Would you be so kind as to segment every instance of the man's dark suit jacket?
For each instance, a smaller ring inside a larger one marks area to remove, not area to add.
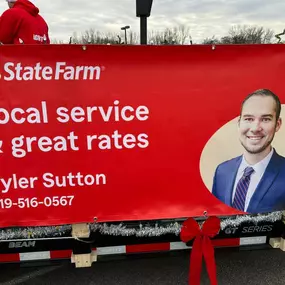
[[[249,213],[264,213],[285,210],[285,157],[279,156],[275,150],[261,180],[258,185],[252,197],[246,212]],[[242,160],[242,156],[239,156],[223,163],[218,166],[215,173],[213,184],[212,194],[225,204],[232,207],[232,201],[233,189],[238,169]]]

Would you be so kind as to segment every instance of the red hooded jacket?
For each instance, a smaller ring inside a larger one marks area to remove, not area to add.
[[[48,26],[44,19],[39,15],[39,9],[33,4],[27,0],[17,0],[12,8],[5,11],[0,18],[0,42],[4,44],[49,44],[50,42],[48,31]]]

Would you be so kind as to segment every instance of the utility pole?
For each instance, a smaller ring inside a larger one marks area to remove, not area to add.
[[[139,17],[140,17],[140,41],[141,45],[145,44],[146,46],[147,42],[147,18],[150,17],[153,0],[136,0],[136,16]]]
[[[127,44],[127,29],[130,29],[130,26],[125,26],[120,28],[122,29],[120,30],[124,30],[125,34],[125,44]]]

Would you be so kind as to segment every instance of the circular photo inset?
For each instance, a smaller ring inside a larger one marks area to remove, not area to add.
[[[280,103],[278,96],[268,89],[260,89],[248,95],[244,100],[241,106],[241,111],[240,115],[223,126],[210,138],[203,150],[200,161],[200,172],[204,183],[210,192],[222,202],[227,205],[240,211],[247,213],[264,213],[285,210],[285,125],[282,124],[285,119],[284,109],[285,105]]]

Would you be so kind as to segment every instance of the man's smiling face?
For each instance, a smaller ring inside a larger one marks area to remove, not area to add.
[[[274,99],[270,96],[263,96],[257,95],[249,98],[244,104],[241,115],[239,123],[239,135],[240,141],[242,145],[248,153],[255,154],[266,152],[271,148],[271,143],[273,140],[276,132],[280,129],[281,125],[281,118],[276,119],[276,103]]]

